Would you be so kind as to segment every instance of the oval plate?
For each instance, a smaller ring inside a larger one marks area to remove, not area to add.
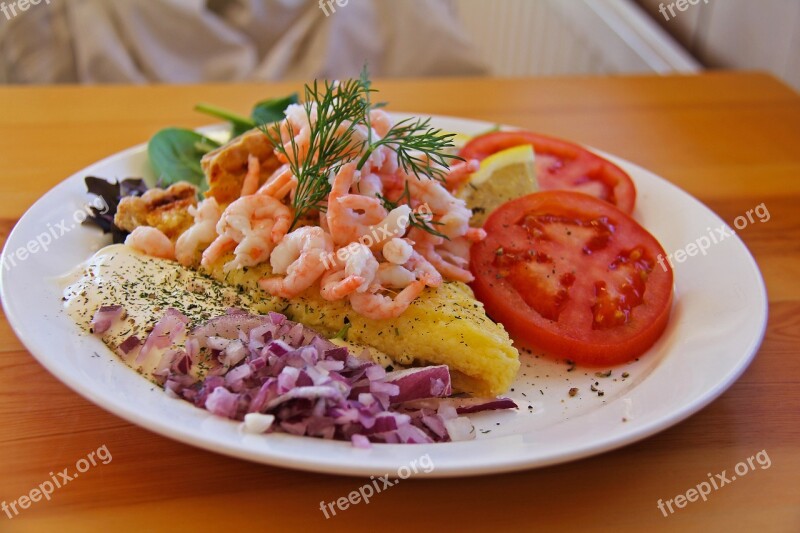
[[[87,199],[83,178],[90,175],[113,179],[151,174],[144,144],[113,155],[80,171],[50,190],[27,211],[10,234],[3,253],[0,293],[12,329],[37,360],[62,382],[95,404],[133,423],[170,438],[219,453],[276,466],[347,475],[391,475],[427,454],[434,469],[420,475],[442,477],[497,473],[556,464],[604,452],[650,436],[681,421],[713,401],[739,377],[757,352],[766,327],[767,301],[762,275],[748,250],[736,235],[675,266],[676,297],[671,321],[659,342],[637,362],[613,368],[610,377],[595,376],[596,369],[584,370],[523,353],[521,370],[509,395],[521,406],[517,411],[483,413],[472,416],[477,432],[475,441],[424,445],[376,445],[365,451],[346,443],[280,434],[254,435],[241,433],[240,423],[217,417],[182,400],[173,399],[128,368],[95,337],[81,333],[62,310],[61,291],[57,278],[75,268],[110,240],[101,231],[75,223]],[[626,170],[637,184],[638,196],[634,217],[655,236],[669,253],[727,224],[697,200],[660,177],[619,158],[602,154]],[[493,124],[447,117],[433,117],[436,127],[473,135],[488,130]],[[46,250],[40,247],[23,260],[13,253],[51,235]],[[221,126],[203,130],[211,135],[225,132]],[[575,396],[568,396],[572,387],[579,389]]]

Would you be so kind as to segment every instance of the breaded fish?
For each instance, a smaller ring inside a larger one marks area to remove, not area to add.
[[[206,176],[209,188],[204,196],[215,198],[220,205],[224,206],[239,198],[244,180],[248,167],[248,155],[256,156],[260,163],[260,176],[259,185],[263,184],[281,164],[274,154],[274,147],[265,134],[257,129],[253,129],[233,139],[224,145],[206,154],[201,161],[202,169]]]
[[[129,232],[140,226],[151,226],[160,230],[173,241],[193,224],[193,217],[188,213],[188,208],[197,204],[197,189],[192,185],[186,182],[178,182],[165,189],[154,188],[147,191],[140,197],[133,196],[125,197],[119,203],[114,221],[116,226]]]
[[[289,300],[277,299],[258,288],[258,279],[271,274],[269,264],[223,273],[223,265],[233,257],[229,255],[222,258],[205,271],[213,278],[230,286],[234,286],[254,300],[267,299],[270,306],[289,317],[329,336],[333,335],[349,322],[348,341],[374,347],[400,365],[418,365],[445,364],[449,366],[456,390],[486,397],[494,396],[507,392],[519,369],[519,355],[504,328],[487,317],[482,303],[477,300],[468,286],[457,282],[445,282],[438,288],[427,288],[399,318],[383,320],[368,319],[354,312],[348,300],[326,301],[319,294],[319,285],[314,285],[299,297]]]

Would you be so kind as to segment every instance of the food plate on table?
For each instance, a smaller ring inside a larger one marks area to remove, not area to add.
[[[501,213],[531,197],[524,210],[564,201],[560,193],[544,192],[502,203],[487,219],[488,237],[466,226],[456,231],[439,213],[426,218],[413,191],[399,189],[393,199],[381,197],[383,213],[401,212],[412,217],[395,237],[365,248],[366,262],[377,260],[413,271],[416,276],[378,299],[382,287],[364,282],[366,269],[352,276],[350,256],[332,257],[311,283],[321,291],[329,273],[337,302],[295,291],[281,275],[279,251],[291,248],[287,235],[321,233],[340,231],[326,205],[343,179],[361,176],[354,163],[338,165],[311,209],[299,216],[299,186],[261,177],[255,188],[278,184],[285,202],[297,215],[268,249],[239,256],[235,231],[214,236],[223,252],[211,258],[203,277],[184,273],[174,260],[176,240],[201,220],[193,206],[187,221],[137,222],[126,244],[104,249],[112,239],[98,228],[81,222],[87,217],[87,175],[114,181],[137,176],[154,185],[154,147],[153,142],[115,154],[78,172],[49,191],[26,212],[9,236],[3,253],[2,298],[11,327],[41,364],[75,391],[118,416],[170,438],[216,452],[271,465],[337,474],[385,475],[428,454],[434,467],[426,476],[457,476],[511,471],[559,463],[610,450],[654,434],[688,417],[720,395],[740,376],[758,350],[766,323],[766,292],[758,267],[739,237],[728,238],[673,268],[652,265],[641,277],[660,280],[663,309],[646,313],[653,332],[636,323],[637,313],[619,305],[615,320],[599,302],[593,308],[594,332],[623,324],[637,329],[634,341],[599,350],[595,333],[567,342],[551,342],[560,307],[538,306],[543,292],[527,291],[527,278],[514,274],[518,258],[491,275],[523,284],[522,299],[545,318],[539,323],[510,315],[492,295],[494,284],[473,282],[479,301],[454,274],[443,264],[444,283],[433,281],[427,253],[414,263],[410,257],[431,234],[439,244],[470,235],[472,251],[493,242],[489,256],[510,256],[507,240],[497,246],[503,227]],[[599,230],[604,240],[619,227],[644,227],[652,244],[647,256],[678,250],[725,223],[700,202],[658,176],[614,156],[591,150],[590,163],[630,176],[636,200],[616,190],[619,209],[579,193],[595,220],[613,221]],[[120,272],[145,260],[131,250],[138,227],[161,228],[169,259],[146,258],[169,275],[151,280],[153,287],[178,283],[195,300],[183,307],[167,299],[151,305],[152,313],[138,321],[136,310],[157,297],[139,287],[123,296],[128,282],[109,282],[102,297],[88,299],[78,280],[99,279],[112,270]],[[203,169],[223,214],[238,200],[250,202],[246,175],[229,177],[209,169],[208,162],[229,147],[230,125],[200,129],[210,146],[189,146],[207,154]],[[451,117],[433,117],[418,130],[456,132],[461,136],[481,136],[495,125]],[[414,329],[415,321],[427,322],[425,331],[445,331],[438,308],[468,323],[449,327],[464,340],[459,348],[443,335],[429,341]],[[270,153],[244,167],[252,176],[279,174],[280,166],[300,161],[296,146],[286,140],[284,158],[265,170]],[[641,249],[622,246],[615,268],[635,268]],[[249,130],[247,118],[226,116],[243,137],[269,135],[269,128]],[[373,205],[360,197],[347,199],[358,217]],[[553,240],[525,224],[540,251]],[[596,239],[575,258],[577,265],[602,247]],[[130,200],[116,214],[136,220],[136,201]],[[516,342],[513,350],[502,326],[485,317],[484,303],[491,317],[507,325]],[[400,287],[420,288],[400,309]],[[411,243],[405,253],[385,246],[394,238]],[[185,263],[202,272],[201,249]],[[332,378],[345,393],[333,408]],[[407,115],[382,114],[388,124],[402,124]],[[547,211],[546,220],[561,224],[566,214]],[[197,204],[194,192],[170,201]],[[539,346],[529,346],[531,328],[543,339]],[[537,156],[553,157],[536,137]],[[470,307],[472,315],[457,316],[452,306]],[[581,285],[580,271],[569,277],[568,287]],[[403,358],[403,342],[421,357]],[[84,318],[76,318],[75,303],[80,295]],[[509,158],[516,163],[530,157],[517,151]],[[329,251],[349,245],[348,239],[339,239]],[[644,288],[614,301],[632,301]],[[357,185],[349,181],[344,188],[353,197]],[[235,194],[223,186],[237,180]],[[269,231],[281,224],[278,218],[270,221]],[[260,252],[265,271],[252,254]],[[477,161],[468,169],[480,176]],[[419,237],[407,239],[409,226]],[[220,229],[218,212],[211,226]],[[346,314],[343,331],[335,331]],[[337,319],[325,317],[334,308]],[[497,161],[480,166],[498,168]]]

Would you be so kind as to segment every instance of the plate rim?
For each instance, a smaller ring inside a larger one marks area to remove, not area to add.
[[[14,247],[9,246],[22,231],[28,216],[38,204],[53,195],[57,195],[74,180],[82,180],[93,168],[105,166],[115,160],[127,159],[146,149],[147,143],[143,142],[109,155],[81,169],[59,182],[36,200],[18,220],[6,240],[0,259],[0,300],[10,326],[27,351],[58,380],[95,405],[131,423],[170,439],[213,452],[263,464],[320,473],[361,477],[385,472],[369,464],[336,464],[317,461],[315,457],[285,456],[274,451],[252,452],[245,447],[199,438],[184,427],[173,427],[164,419],[140,414],[118,402],[107,402],[103,394],[81,384],[69,374],[60,373],[54,358],[39,352],[38,345],[31,346],[17,310],[7,307],[9,292],[5,265],[6,257]],[[569,462],[614,450],[645,439],[679,423],[703,409],[719,397],[738,380],[753,361],[763,341],[768,322],[768,295],[762,272],[750,251],[737,234],[736,238],[745,253],[749,267],[757,277],[759,312],[753,315],[760,318],[757,334],[741,352],[742,356],[727,374],[718,379],[715,386],[659,418],[618,434],[613,430],[600,439],[596,438],[567,452],[517,457],[511,455],[478,465],[472,464],[459,467],[438,467],[431,472],[414,476],[437,478],[486,475],[533,469]],[[630,161],[590,146],[579,144],[627,170],[648,174],[695,202],[700,208],[720,217],[700,200],[664,178]],[[440,115],[423,115],[431,117],[433,123],[448,121],[468,124],[478,130],[495,126],[490,122],[469,118]],[[477,443],[486,443],[506,437],[481,441],[442,443],[427,446],[467,447]],[[219,123],[195,129],[204,133],[220,131],[224,126]],[[408,447],[408,445],[393,445],[377,444],[379,448]],[[345,442],[324,441],[328,445],[351,445]],[[513,126],[501,125],[502,129],[520,129]],[[410,115],[404,112],[395,112],[396,117]]]

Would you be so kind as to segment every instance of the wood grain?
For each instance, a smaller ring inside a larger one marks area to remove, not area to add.
[[[740,233],[762,269],[771,299],[767,336],[757,358],[741,379],[717,401],[690,419],[652,438],[602,456],[540,470],[470,479],[410,481],[326,521],[318,506],[358,488],[363,482],[353,478],[316,475],[256,465],[206,452],[160,437],[121,420],[73,393],[38,365],[14,336],[3,315],[0,322],[0,500],[12,501],[49,478],[49,472],[63,468],[105,444],[114,461],[94,468],[55,493],[51,502],[39,502],[10,520],[0,513],[0,531],[225,530],[253,523],[267,530],[310,529],[465,530],[587,530],[800,531],[800,498],[796,490],[800,472],[800,284],[800,96],[766,75],[717,73],[694,77],[571,78],[524,80],[411,80],[377,83],[394,109],[462,116],[515,124],[594,145],[651,169],[701,199],[727,221],[764,201],[772,216],[768,223],[752,225]],[[3,240],[26,208],[60,180],[100,158],[140,142],[166,125],[198,126],[208,121],[191,110],[193,103],[205,100],[245,112],[250,102],[295,87],[285,84],[117,87],[0,88],[3,111],[0,115],[0,236]],[[665,519],[656,507],[658,498],[670,498],[761,450],[767,450],[773,466],[756,471]]]

